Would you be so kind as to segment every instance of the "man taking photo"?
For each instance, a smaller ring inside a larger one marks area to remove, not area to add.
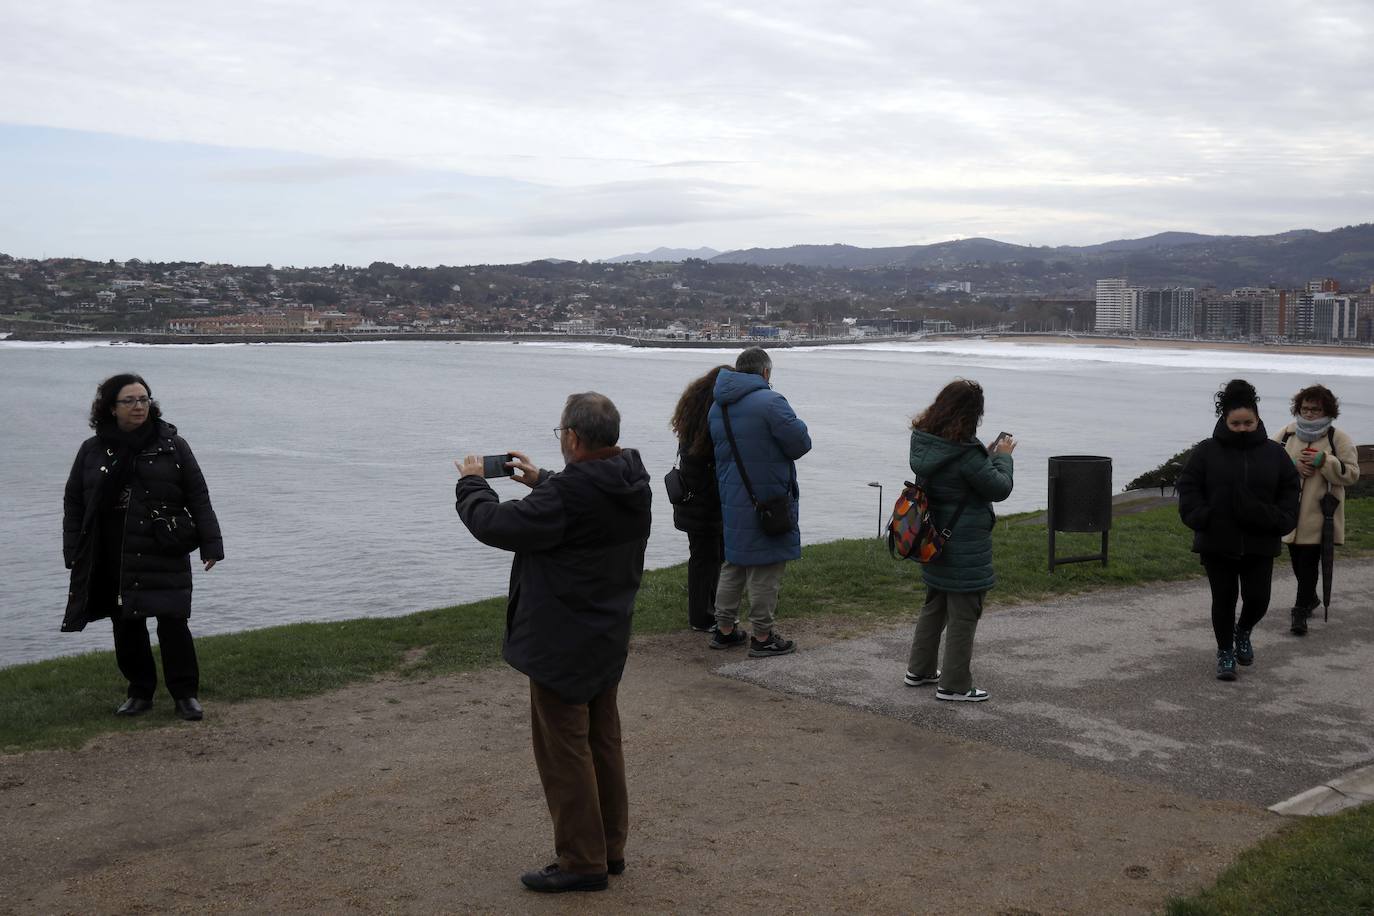
[[[636,451],[617,447],[621,416],[606,396],[589,392],[568,396],[556,434],[567,466],[560,472],[541,471],[524,453],[513,452],[505,467],[520,472],[513,478],[532,488],[525,498],[502,503],[483,477],[483,458],[471,454],[457,463],[456,509],[466,527],[483,544],[514,552],[503,647],[503,659],[530,678],[532,736],[535,760],[553,822],[557,861],[520,877],[525,887],[542,892],[605,890],[608,875],[623,873],[629,811],[616,695],[627,658],[633,608],[641,578],[650,526],[651,492],[647,473]]]

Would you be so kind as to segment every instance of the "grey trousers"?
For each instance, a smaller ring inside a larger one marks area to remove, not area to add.
[[[964,694],[973,688],[970,666],[975,632],[983,610],[985,592],[948,592],[928,588],[926,600],[917,621],[908,664],[909,673],[920,676],[932,676],[940,669],[939,689]],[[945,639],[943,666],[939,666],[937,655],[942,631]]]
[[[749,615],[753,636],[762,641],[773,630],[773,613],[776,607],[782,577],[786,566],[786,562],[757,566],[739,566],[727,561],[722,564],[715,597],[715,618],[718,626],[732,628],[736,625],[743,592],[747,586],[750,601]]]

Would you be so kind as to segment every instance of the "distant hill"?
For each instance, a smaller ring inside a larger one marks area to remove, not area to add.
[[[710,260],[723,254],[719,251],[708,247],[689,249],[659,247],[649,252],[641,252],[619,255],[601,260],[600,263],[623,263],[637,261],[660,262],[679,262],[692,258]]]
[[[984,238],[963,239],[927,245],[869,248],[846,245],[802,245],[771,249],[756,248],[733,251],[710,259],[715,263],[867,269],[888,268],[945,269],[974,266],[998,266],[1013,274],[1025,266],[1041,272],[1049,266],[1096,276],[1126,276],[1134,282],[1229,286],[1269,283],[1290,284],[1325,275],[1364,283],[1374,276],[1374,224],[1362,224],[1329,231],[1295,230],[1268,236],[1216,236],[1182,232],[1166,232],[1139,239],[1124,239],[1086,246],[1021,246]]]

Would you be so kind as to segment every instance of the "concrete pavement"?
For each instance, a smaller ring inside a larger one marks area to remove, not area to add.
[[[774,689],[869,710],[963,738],[1006,747],[1125,778],[1161,783],[1207,798],[1274,806],[1328,783],[1335,788],[1279,810],[1283,813],[1327,812],[1374,796],[1374,560],[1338,560],[1330,621],[1323,624],[1319,610],[1305,638],[1287,632],[1293,578],[1283,558],[1277,560],[1271,611],[1254,631],[1255,665],[1240,669],[1237,682],[1217,682],[1206,580],[1102,592],[1050,602],[989,609],[980,624],[973,663],[975,684],[991,693],[990,701],[978,704],[935,701],[933,687],[907,688],[902,681],[911,635],[910,624],[772,659],[744,659],[721,666],[718,673]],[[913,620],[923,595],[912,595]]]

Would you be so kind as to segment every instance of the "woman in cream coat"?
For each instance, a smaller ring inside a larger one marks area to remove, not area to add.
[[[1351,436],[1332,425],[1339,413],[1339,401],[1324,385],[1316,384],[1300,390],[1292,399],[1291,412],[1296,419],[1273,437],[1285,448],[1303,480],[1303,484],[1297,528],[1284,538],[1297,582],[1297,593],[1292,611],[1291,632],[1298,636],[1307,633],[1307,619],[1320,602],[1317,593],[1323,519],[1320,500],[1328,491],[1341,501],[1334,515],[1334,545],[1342,544],[1344,539],[1344,489],[1359,479],[1357,450]]]

